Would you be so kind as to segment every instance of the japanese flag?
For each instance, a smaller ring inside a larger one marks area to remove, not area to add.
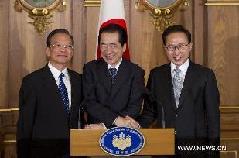
[[[102,28],[110,24],[117,24],[119,25],[127,31],[127,29],[125,19],[125,15],[124,4],[123,0],[101,0],[101,4],[100,11],[99,19],[98,34],[101,27]],[[123,58],[127,60],[130,60],[129,50],[128,47],[128,43],[126,43],[126,49],[124,53],[123,54]],[[101,53],[99,45],[97,43],[97,59],[100,59],[101,57]]]

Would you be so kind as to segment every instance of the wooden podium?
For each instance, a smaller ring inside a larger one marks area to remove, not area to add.
[[[99,144],[99,140],[101,136],[104,132],[106,130],[85,129],[71,129],[70,134],[70,155],[73,156],[110,156],[110,155],[104,152],[101,148]],[[174,129],[140,129],[139,131],[144,135],[145,139],[145,144],[142,150],[135,155],[174,155],[175,153],[175,140]]]

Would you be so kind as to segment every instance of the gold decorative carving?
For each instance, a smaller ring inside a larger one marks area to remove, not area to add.
[[[84,2],[84,6],[87,7],[99,7],[101,3],[101,1],[99,0],[85,0]]]
[[[175,13],[179,7],[188,6],[189,4],[187,0],[172,0],[167,2],[169,3],[152,0],[137,0],[137,1],[135,4],[136,9],[139,11],[149,10],[150,12],[150,14],[153,18],[153,23],[156,29],[161,32],[166,28],[174,23],[172,20],[174,16]]]
[[[30,23],[35,27],[36,31],[40,33],[40,34],[47,30],[47,29],[52,22],[52,21],[49,20],[53,17],[52,12],[52,11],[56,10],[60,12],[64,11],[66,8],[66,1],[64,0],[15,0],[15,4],[14,6],[16,11],[21,12],[24,10],[27,12],[28,12],[30,18],[33,19],[33,22],[28,22]]]

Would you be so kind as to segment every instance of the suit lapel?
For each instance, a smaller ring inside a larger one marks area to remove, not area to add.
[[[62,103],[59,96],[58,92],[58,88],[56,84],[56,82],[48,66],[45,66],[43,69],[42,81],[43,85],[46,90],[46,93],[48,93],[53,96],[50,97],[54,97],[50,99],[55,99],[56,101],[56,103],[62,104]]]
[[[163,77],[165,85],[163,86],[167,86],[164,88],[169,90],[167,94],[165,91],[166,95],[166,98],[168,98],[167,101],[168,99],[170,106],[171,104],[171,108],[175,110],[176,108],[176,103],[174,97],[173,87],[172,83],[171,68],[170,64],[169,63],[167,67],[166,68],[166,72],[165,70],[166,76],[164,79]]]
[[[54,99],[56,101],[54,101],[56,106],[60,106],[63,112],[66,114],[64,110],[64,106],[59,94],[57,85],[55,79],[48,66],[45,66],[43,69],[43,74],[42,81],[43,79],[42,83],[44,83],[44,88],[45,86],[46,92],[44,93],[48,93],[50,98],[50,99]],[[76,88],[78,87],[74,86],[74,85],[75,82],[73,77],[73,82],[71,79],[71,84],[74,84],[70,86],[72,87],[76,87]],[[74,97],[76,96],[72,96],[71,101],[71,105],[74,105]],[[74,94],[74,88],[71,88],[71,94]]]
[[[75,104],[76,98],[76,97],[80,97],[81,96],[76,96],[77,92],[76,94],[76,88],[81,88],[77,86],[79,85],[76,85],[76,80],[72,74],[71,70],[68,69],[68,72],[70,77],[71,91],[71,106],[70,110],[71,112],[73,108],[74,110],[73,106],[77,105]]]
[[[44,83],[47,88],[52,88],[50,89],[46,89],[50,91],[55,91],[55,93],[58,89],[57,88],[56,82],[48,66],[47,66],[43,68],[43,76],[42,78],[43,82],[41,83]]]
[[[103,84],[103,88],[104,87],[107,94],[110,94],[111,90],[111,79],[110,75],[108,71],[108,68],[107,63],[102,60],[99,60],[97,65],[98,67],[97,72],[95,73],[99,74],[99,82]]]
[[[183,88],[181,92],[179,103],[178,107],[181,108],[183,106],[183,102],[184,102],[187,96],[187,92],[189,88],[190,86],[191,88],[194,78],[193,73],[194,75],[193,70],[193,64],[194,63],[190,62],[188,69],[186,73],[185,80],[184,78]]]
[[[129,79],[130,73],[130,69],[127,64],[126,61],[122,60],[121,64],[120,65],[116,76],[116,80],[114,84],[112,85],[111,92],[111,96],[114,97],[119,90],[122,84],[124,84],[125,81]]]

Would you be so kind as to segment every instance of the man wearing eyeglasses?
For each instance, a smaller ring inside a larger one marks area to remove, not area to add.
[[[84,68],[83,75],[84,97],[84,101],[83,103],[86,108],[88,115],[88,121],[91,125],[85,127],[88,128],[95,128],[104,126],[107,128],[116,127],[114,126],[123,127],[129,127],[133,120],[130,118],[136,118],[140,114],[143,98],[145,92],[144,81],[144,73],[143,69],[138,66],[127,60],[123,59],[123,54],[126,48],[127,38],[127,32],[120,26],[116,24],[110,24],[100,29],[98,39],[98,43],[100,47],[101,53],[102,58],[98,60],[94,60],[86,64]]]
[[[66,29],[55,29],[47,36],[47,42],[46,55],[48,59],[48,64],[44,67],[24,77],[22,83],[19,94],[19,118],[17,128],[17,150],[18,158],[69,158],[69,142],[70,128],[77,128],[82,126],[83,118],[78,121],[81,116],[79,111],[82,100],[82,84],[81,77],[78,73],[67,68],[68,65],[73,55],[73,45],[74,43],[73,38]]]
[[[166,54],[170,62],[171,63],[154,68],[150,73],[147,85],[150,94],[146,99],[142,115],[139,122],[142,127],[148,127],[155,120],[158,127],[169,128],[175,128],[176,144],[176,155],[179,157],[219,157],[218,152],[214,152],[210,149],[202,150],[208,145],[212,145],[211,147],[219,144],[220,132],[219,95],[216,78],[212,70],[203,66],[194,63],[189,59],[193,44],[192,44],[190,32],[180,25],[169,26],[162,34],[162,38]],[[194,149],[198,148],[197,150],[183,151],[186,146],[195,147]]]

